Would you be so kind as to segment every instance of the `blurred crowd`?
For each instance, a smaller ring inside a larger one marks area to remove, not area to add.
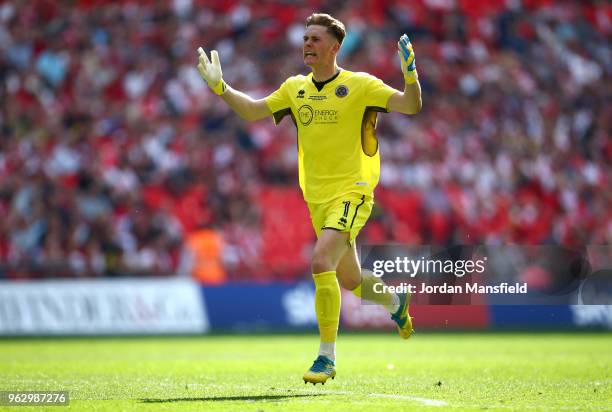
[[[401,91],[403,85],[396,50],[397,38],[406,31],[413,41],[425,106],[419,115],[380,114],[378,129],[383,170],[375,209],[361,241],[427,244],[610,244],[612,240],[612,139],[611,70],[612,7],[608,1],[488,0],[233,1],[229,0],[121,1],[86,0],[69,2],[37,0],[0,2],[0,278],[191,275],[206,283],[251,279],[274,279],[279,270],[275,256],[294,261],[288,277],[308,276],[308,250],[314,239],[302,206],[284,206],[282,197],[296,199],[297,159],[295,128],[288,120],[275,127],[270,119],[247,124],[207,89],[196,70],[198,46],[219,51],[225,80],[233,87],[260,99],[276,89],[287,76],[309,71],[300,58],[304,19],[315,10],[329,12],[344,22],[348,30],[338,63],[349,70],[370,72]],[[295,239],[278,236],[283,227],[298,225],[292,217],[301,220]]]

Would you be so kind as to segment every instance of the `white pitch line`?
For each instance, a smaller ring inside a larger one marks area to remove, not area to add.
[[[439,400],[424,398],[405,395],[385,394],[379,394],[373,393],[368,395],[368,396],[393,399],[404,400],[416,401],[421,403],[427,406],[437,406],[439,407],[448,405],[447,402]]]
[[[448,406],[447,402],[440,400],[431,399],[406,395],[389,394],[375,393],[371,393],[366,396],[373,397],[384,398],[400,400],[413,401],[419,402],[426,406],[433,406],[437,407]],[[353,391],[333,390],[328,392],[313,392],[316,393],[324,393],[340,395],[361,395]],[[313,393],[311,390],[306,393]]]

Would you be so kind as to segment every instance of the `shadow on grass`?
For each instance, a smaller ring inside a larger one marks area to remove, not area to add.
[[[260,401],[281,400],[285,399],[309,397],[326,396],[330,394],[324,393],[318,394],[314,393],[312,394],[297,394],[275,395],[257,395],[235,396],[204,397],[182,398],[155,399],[147,398],[139,400],[143,403],[162,403],[185,402],[191,402],[195,401],[208,402],[233,401]]]

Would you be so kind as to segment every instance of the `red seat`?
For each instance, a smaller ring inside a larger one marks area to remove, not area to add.
[[[310,221],[308,210],[299,189],[276,186],[269,186],[261,190],[258,200],[262,214],[263,260],[267,268],[278,278],[285,280],[291,280],[300,277],[309,272],[309,252],[314,241],[314,233]]]

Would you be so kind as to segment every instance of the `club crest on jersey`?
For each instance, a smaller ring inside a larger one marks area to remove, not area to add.
[[[335,93],[337,97],[342,98],[348,95],[349,90],[348,89],[345,85],[340,85],[335,89]]]

